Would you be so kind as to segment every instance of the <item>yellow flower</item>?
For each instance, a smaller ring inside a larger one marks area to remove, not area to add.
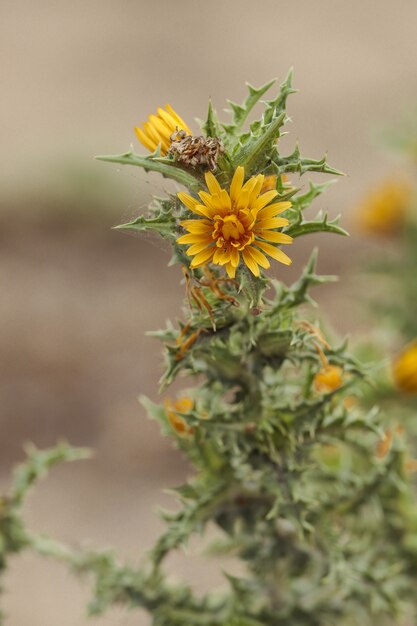
[[[160,143],[161,146],[161,154],[165,156],[170,147],[170,136],[177,130],[184,130],[187,134],[192,135],[191,131],[187,125],[177,113],[172,108],[168,103],[163,110],[160,106],[157,111],[157,115],[150,115],[147,122],[143,123],[143,128],[136,127],[134,128],[137,138],[145,147],[154,152]]]
[[[182,397],[172,403],[169,399],[165,400],[165,411],[169,422],[174,431],[180,436],[193,435],[193,430],[179,414],[186,414],[192,410],[194,406],[194,403],[192,399],[188,397]]]
[[[277,176],[275,175],[266,175],[264,179],[264,182],[261,191],[263,193],[270,190],[275,190],[276,188],[277,180]],[[281,181],[283,184],[287,182],[288,182],[288,178],[285,174],[281,174]]]
[[[359,224],[364,231],[380,235],[388,235],[399,232],[404,225],[409,208],[411,197],[411,189],[409,183],[406,181],[391,180],[391,179],[382,183],[378,188],[371,190],[357,210]]]
[[[314,382],[315,386],[318,391],[323,392],[333,391],[337,389],[342,386],[343,382],[343,370],[339,367],[331,364],[327,364],[316,374],[314,378]]]
[[[264,252],[281,263],[288,265],[292,262],[287,255],[269,242],[281,244],[288,244],[292,242],[291,236],[273,230],[288,225],[288,219],[276,216],[291,206],[291,202],[279,202],[268,204],[277,196],[277,190],[272,190],[260,195],[265,176],[260,174],[251,178],[244,184],[244,167],[237,167],[229,191],[221,188],[217,180],[211,172],[204,174],[208,191],[199,191],[199,200],[183,192],[177,193],[181,202],[201,219],[182,220],[181,225],[189,232],[176,241],[181,244],[191,244],[186,253],[192,257],[191,268],[201,267],[210,262],[216,265],[225,265],[228,276],[233,279],[241,259],[255,276],[260,276],[259,266],[266,269],[271,266]]]
[[[403,350],[393,362],[392,369],[394,380],[397,387],[402,391],[413,394],[417,393],[417,338]]]

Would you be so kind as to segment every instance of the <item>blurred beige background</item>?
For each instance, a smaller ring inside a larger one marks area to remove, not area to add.
[[[155,508],[172,504],[160,489],[180,483],[187,471],[177,452],[159,436],[158,427],[146,419],[135,397],[141,392],[156,398],[161,359],[159,343],[143,334],[177,316],[183,295],[178,268],[167,268],[168,251],[151,240],[120,235],[109,227],[140,213],[151,193],[160,193],[167,185],[155,176],[93,161],[93,154],[123,152],[135,140],[132,128],[160,105],[169,102],[188,120],[205,115],[209,95],[220,112],[227,98],[244,99],[246,79],[257,86],[273,77],[283,78],[291,65],[295,67],[295,84],[302,92],[289,100],[289,113],[294,120],[284,144],[290,147],[297,138],[306,156],[320,157],[327,150],[331,163],[348,174],[316,206],[346,216],[370,183],[402,166],[383,153],[374,137],[378,129],[415,105],[417,98],[417,61],[415,31],[417,8],[416,0],[354,2],[301,0],[297,2],[232,0],[225,2],[110,0],[2,0],[0,5],[1,111],[2,155],[0,173],[0,425],[0,483],[6,488],[11,463],[22,458],[22,443],[31,440],[43,447],[61,438],[96,449],[95,460],[57,469],[32,497],[26,511],[32,528],[76,545],[99,547],[114,545],[121,557],[136,564],[161,529]],[[74,580],[61,566],[29,556],[16,557],[6,578],[4,604],[10,626],[72,626],[84,624],[88,585]],[[339,333],[364,331],[368,322],[351,305],[356,288],[350,273],[356,260],[370,255],[369,243],[354,237],[342,240],[328,236],[308,239],[291,247],[294,261],[291,271],[276,267],[275,274],[286,281],[295,276],[314,245],[321,244],[320,270],[342,274],[342,283],[322,288],[315,296]],[[194,555],[172,561],[171,568],[207,587],[222,580],[214,564],[205,565]],[[91,622],[94,626],[148,624],[144,615],[117,611]]]

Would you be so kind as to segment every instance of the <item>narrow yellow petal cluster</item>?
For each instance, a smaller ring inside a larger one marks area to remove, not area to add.
[[[400,231],[405,224],[407,213],[409,210],[412,194],[410,184],[404,180],[402,181],[390,179],[383,183],[377,188],[369,192],[361,205],[357,208],[356,212],[359,225],[364,232],[380,235],[391,235]]]
[[[417,392],[417,340],[415,340],[405,348],[393,362],[392,366],[392,370],[395,383],[398,389],[407,393],[416,394]]]
[[[168,103],[163,110],[160,106],[157,111],[157,115],[150,115],[147,122],[143,123],[142,128],[136,127],[134,129],[138,140],[147,148],[153,153],[160,144],[161,146],[161,154],[165,156],[170,147],[170,137],[177,130],[184,130],[187,134],[192,135],[191,131],[184,121],[173,109]]]
[[[315,375],[314,382],[316,389],[321,392],[326,392],[333,391],[337,389],[342,386],[343,382],[343,370],[339,367],[331,364],[327,364]]]
[[[195,268],[211,263],[225,267],[229,277],[233,279],[241,259],[255,276],[260,276],[260,267],[267,269],[270,264],[265,254],[284,264],[288,265],[292,262],[287,255],[273,244],[292,244],[292,237],[276,230],[288,225],[288,220],[277,216],[291,206],[290,201],[270,203],[277,195],[277,190],[271,190],[261,194],[265,176],[261,174],[251,178],[244,183],[244,167],[237,167],[228,192],[223,189],[210,171],[204,174],[208,191],[200,191],[197,199],[181,191],[177,196],[190,211],[197,215],[199,219],[184,220],[180,224],[189,232],[176,240],[180,244],[191,244],[186,253],[193,258],[190,267]]]
[[[165,411],[169,422],[174,431],[180,436],[185,436],[193,434],[193,430],[186,422],[180,414],[186,414],[192,410],[194,406],[194,403],[192,399],[188,397],[181,397],[173,403],[168,399],[165,402]]]

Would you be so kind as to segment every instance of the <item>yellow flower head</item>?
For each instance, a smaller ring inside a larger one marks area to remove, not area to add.
[[[143,123],[143,128],[136,127],[134,128],[137,138],[145,147],[154,152],[160,143],[161,146],[161,154],[165,156],[170,147],[170,136],[177,130],[184,130],[187,134],[192,135],[191,131],[187,125],[177,113],[172,108],[168,103],[164,109],[160,107],[157,111],[157,115],[150,115],[147,122]]]
[[[411,192],[410,185],[405,181],[391,180],[391,179],[381,184],[377,189],[371,191],[365,198],[362,204],[357,210],[359,224],[364,231],[379,235],[389,235],[399,232],[404,225],[411,198]]]
[[[393,375],[396,386],[402,391],[408,393],[417,394],[417,339],[404,349],[394,361],[393,360],[392,369]]]
[[[199,192],[199,200],[181,191],[178,196],[182,203],[200,218],[181,221],[181,224],[188,232],[176,241],[181,244],[191,244],[187,251],[188,256],[193,256],[191,267],[195,268],[205,265],[210,262],[220,266],[225,265],[228,276],[233,279],[241,259],[255,276],[260,276],[259,266],[266,269],[271,266],[264,252],[281,263],[288,265],[292,262],[287,255],[269,242],[287,245],[293,241],[291,237],[274,229],[288,225],[288,219],[276,216],[291,207],[291,202],[278,202],[270,204],[277,194],[277,190],[271,190],[261,194],[265,176],[260,174],[251,178],[244,184],[244,167],[237,167],[229,191],[223,190],[211,171],[204,174],[208,190]]]
[[[193,409],[194,405],[193,400],[188,397],[181,397],[173,403],[168,398],[165,402],[165,411],[169,422],[174,431],[180,436],[193,435],[193,429],[186,422],[180,414],[186,414]]]
[[[327,364],[315,375],[314,379],[314,383],[317,390],[321,392],[326,392],[333,391],[337,389],[342,386],[343,382],[343,370],[339,367],[331,364]]]

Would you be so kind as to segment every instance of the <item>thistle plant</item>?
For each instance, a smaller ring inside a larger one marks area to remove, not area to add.
[[[297,146],[288,156],[281,153],[279,140],[289,119],[286,112],[287,98],[293,91],[290,72],[275,98],[263,102],[263,115],[245,128],[248,116],[274,82],[257,89],[251,86],[243,104],[230,103],[231,121],[221,124],[211,103],[199,136],[167,105],[135,132],[150,154],[143,156],[134,152],[98,159],[145,168],[174,180],[185,189],[153,200],[147,214],[117,228],[154,232],[169,242],[183,282],[185,301],[182,320],[153,333],[163,344],[166,363],[160,386],[165,397],[159,405],[143,397],[142,404],[195,468],[187,483],[173,490],[179,508],[164,515],[166,529],[138,568],[120,565],[110,553],[79,553],[35,536],[27,541],[36,551],[63,559],[95,579],[95,594],[89,610],[99,614],[115,603],[147,609],[155,626],[309,626],[393,624],[414,612],[413,579],[417,572],[417,514],[408,484],[406,443],[398,436],[384,446],[384,419],[374,407],[364,411],[359,400],[367,380],[360,365],[349,353],[345,342],[333,347],[320,328],[309,289],[333,278],[316,274],[316,251],[292,286],[284,283],[289,257],[280,247],[315,231],[346,235],[337,220],[320,213],[310,221],[303,213],[330,183],[302,183],[301,176],[307,172],[338,175],[325,159],[304,158]],[[240,575],[224,572],[224,590],[199,595],[189,583],[172,580],[164,565],[168,554],[185,546],[195,534],[212,554],[227,554],[240,564]],[[167,387],[179,376],[187,376],[187,386],[177,398],[168,396]],[[271,259],[278,262],[279,281],[268,274]],[[216,530],[208,540],[204,532],[208,527]]]

